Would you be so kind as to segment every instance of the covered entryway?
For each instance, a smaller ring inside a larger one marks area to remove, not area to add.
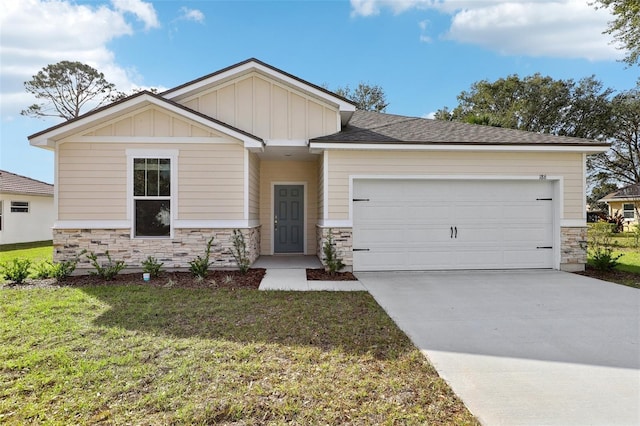
[[[554,182],[543,180],[438,180],[408,179],[353,179],[353,245],[354,271],[403,270],[484,269],[549,268],[554,267],[554,203]]]

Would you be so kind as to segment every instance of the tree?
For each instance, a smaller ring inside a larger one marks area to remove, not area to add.
[[[597,8],[609,8],[615,17],[613,21],[609,22],[609,26],[604,33],[613,35],[616,40],[621,44],[620,48],[629,51],[623,61],[630,65],[636,63],[640,66],[640,1],[636,0],[595,0],[592,4]]]
[[[599,200],[618,189],[618,184],[603,181],[591,189],[591,193],[587,195],[587,203],[590,207],[592,211],[599,211],[608,214],[608,208],[607,204],[603,202],[599,202]]]
[[[356,103],[357,109],[368,111],[385,112],[388,105],[384,91],[379,85],[371,85],[367,83],[360,82],[355,90],[353,90],[348,86],[338,88],[334,92],[340,96],[350,99]]]
[[[446,107],[436,112],[435,117],[439,119],[451,120],[551,134],[589,138],[601,138],[609,123],[609,98],[612,93],[611,89],[603,87],[602,83],[592,77],[582,79],[577,83],[572,80],[555,80],[550,77],[536,74],[524,78],[514,75],[491,82],[484,80],[473,83],[469,91],[462,91],[458,97],[459,105],[451,111]]]
[[[606,138],[611,143],[611,147],[607,152],[588,158],[588,167],[593,180],[601,182],[608,181],[616,181],[626,185],[640,183],[640,80],[634,89],[620,93],[611,100],[611,113],[610,126]]]
[[[110,83],[105,79],[103,74],[90,66],[79,62],[62,61],[55,64],[48,65],[41,70],[28,81],[24,83],[26,91],[38,98],[46,101],[40,104],[34,104],[25,110],[21,111],[22,116],[43,117],[49,116],[58,117],[69,120],[112,101],[117,92],[114,84]]]

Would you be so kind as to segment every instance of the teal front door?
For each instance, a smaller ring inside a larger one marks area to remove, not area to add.
[[[274,251],[276,254],[281,253],[304,253],[304,185],[276,185],[274,189]]]

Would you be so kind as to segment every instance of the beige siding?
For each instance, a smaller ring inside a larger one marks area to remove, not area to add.
[[[306,204],[305,209],[307,222],[305,240],[308,255],[316,254],[316,236],[315,229],[317,221],[318,201],[318,165],[317,161],[304,162],[282,161],[264,161],[260,162],[260,222],[262,226],[261,233],[261,255],[272,254],[273,249],[272,242],[272,222],[273,197],[272,188],[274,183],[306,183]]]
[[[126,157],[124,145],[82,143],[67,143],[60,145],[58,153],[58,220],[126,220],[126,169]]]
[[[127,136],[140,137],[224,137],[221,133],[215,132],[199,124],[192,122],[160,108],[156,107],[146,107],[122,117],[117,118],[106,124],[102,124],[89,131],[84,133],[85,136],[110,136],[123,137]]]
[[[564,177],[564,219],[580,219],[584,218],[583,203],[583,166],[582,153],[495,153],[473,152],[446,152],[330,151],[329,156],[329,219],[335,220],[347,220],[349,212],[349,175],[428,175],[446,176],[450,175],[523,176],[538,176],[543,174]]]
[[[244,213],[244,148],[235,144],[219,144],[213,145],[188,144],[180,145],[179,170],[179,219],[188,220],[242,220]]]
[[[238,128],[265,139],[307,139],[339,132],[339,113],[337,108],[258,73],[254,72],[224,83],[198,95],[177,101],[180,103]]]
[[[249,153],[249,220],[258,220],[260,211],[260,160],[257,155],[253,153]]]
[[[319,219],[325,219],[324,216],[324,166],[325,168],[324,159],[324,155],[320,155],[318,162],[318,186],[317,184],[318,192],[318,196],[317,198],[318,202],[318,206],[317,213]]]
[[[149,150],[150,146],[145,144],[74,143],[65,143],[60,146],[58,159],[59,220],[127,220],[127,164],[126,149],[132,148]],[[243,220],[244,192],[244,148],[234,143],[228,144],[162,144],[161,149],[179,149],[178,170],[178,219],[189,220]]]

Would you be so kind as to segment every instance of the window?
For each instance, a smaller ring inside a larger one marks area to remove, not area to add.
[[[171,160],[167,158],[133,158],[133,197],[135,221],[134,228],[134,237],[169,237],[171,230]]]
[[[11,201],[11,205],[10,210],[13,213],[28,213],[29,211],[29,202],[21,201]]]
[[[635,204],[623,204],[623,215],[625,219],[634,219]]]

